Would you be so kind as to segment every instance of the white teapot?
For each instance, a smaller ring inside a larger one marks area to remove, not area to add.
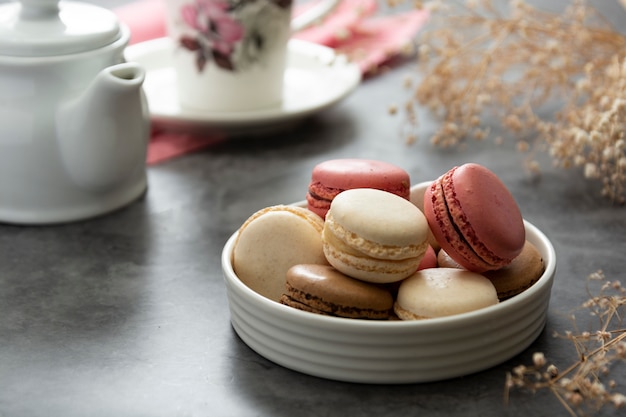
[[[147,187],[145,162],[149,131],[149,113],[142,87],[145,76],[143,68],[136,64],[124,62],[123,52],[130,38],[129,29],[119,22],[113,12],[93,5],[55,0],[22,0],[17,2],[0,5],[0,222],[23,224],[43,224],[73,221],[104,214],[128,204],[142,195]]]

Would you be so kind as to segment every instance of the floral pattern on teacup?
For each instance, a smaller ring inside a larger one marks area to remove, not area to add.
[[[184,4],[180,9],[181,17],[185,26],[193,31],[193,35],[182,35],[179,40],[181,46],[195,54],[196,67],[199,72],[203,71],[208,62],[213,62],[220,68],[231,71],[236,71],[238,66],[248,66],[250,62],[260,59],[263,49],[268,49],[272,47],[272,38],[274,30],[274,20],[285,16],[289,17],[292,0],[194,0],[193,3]],[[256,26],[251,26],[250,21],[250,14],[265,14],[266,16],[256,17]],[[234,58],[239,45],[239,59]],[[262,21],[262,27],[257,23]],[[255,53],[251,54],[251,48]]]

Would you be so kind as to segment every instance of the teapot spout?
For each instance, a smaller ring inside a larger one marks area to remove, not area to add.
[[[138,176],[145,176],[145,161],[150,127],[148,105],[141,87],[145,79],[145,70],[136,63],[123,63],[106,68],[99,72],[87,89],[78,96],[60,106],[57,116],[57,132],[63,163],[68,174],[76,184],[91,191],[106,191]]]

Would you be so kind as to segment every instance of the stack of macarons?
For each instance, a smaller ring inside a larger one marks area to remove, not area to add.
[[[528,288],[542,275],[544,267],[540,253],[525,238],[525,227],[519,208],[505,185],[488,168],[472,163],[452,168],[434,181],[420,183],[412,187],[408,173],[400,167],[381,161],[358,159],[336,159],[320,163],[313,169],[306,199],[306,206],[282,205],[265,208],[252,215],[239,230],[232,257],[233,270],[243,282],[259,294],[285,305],[312,313],[356,319],[412,320],[446,316],[470,311],[496,304]]]

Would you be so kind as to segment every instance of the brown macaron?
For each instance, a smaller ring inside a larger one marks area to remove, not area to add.
[[[390,317],[393,307],[393,299],[390,292],[376,285],[361,281],[347,276],[330,266],[315,264],[303,264],[293,266],[287,271],[286,282],[286,289],[280,300],[282,304],[305,311],[325,315],[359,319],[371,319],[384,320]]]
[[[497,290],[499,299],[505,300],[518,294],[531,287],[542,275],[545,269],[545,265],[542,257],[540,253],[534,245],[528,241],[526,241],[522,251],[510,264],[500,269],[486,272],[484,274],[487,278],[491,280]]]
[[[499,300],[502,301],[512,297],[522,292],[530,287],[540,278],[544,271],[545,267],[543,259],[536,247],[528,241],[526,241],[522,251],[510,264],[497,270],[487,271],[482,274],[494,284],[497,291]],[[444,250],[440,250],[438,254],[438,263],[440,267],[462,268],[457,262],[452,259]]]

